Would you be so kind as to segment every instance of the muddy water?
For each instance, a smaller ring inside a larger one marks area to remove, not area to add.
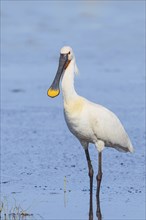
[[[61,95],[55,99],[49,99],[46,94],[57,68],[59,51],[62,46],[67,44],[73,47],[80,73],[76,78],[75,85],[78,93],[93,101],[104,105],[116,113],[122,121],[135,147],[135,154],[123,154],[111,149],[105,149],[103,156],[103,179],[101,189],[101,206],[103,219],[129,219],[134,220],[145,219],[145,189],[144,168],[145,164],[144,117],[144,1],[85,1],[79,2],[53,1],[2,1],[1,5],[2,27],[2,44],[1,53],[2,57],[1,76],[1,176],[1,200],[9,204],[8,212],[15,206],[15,202],[28,212],[34,214],[34,219],[88,219],[89,201],[89,183],[86,159],[82,148],[78,142],[69,132],[64,121]],[[97,171],[97,152],[91,144],[90,149],[95,175]],[[94,216],[96,220],[96,181],[94,177]],[[64,182],[66,176],[66,185]],[[63,192],[66,187],[66,193]]]

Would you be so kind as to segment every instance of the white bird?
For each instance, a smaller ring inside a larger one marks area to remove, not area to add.
[[[93,103],[82,97],[77,94],[74,88],[74,74],[78,72],[78,69],[76,63],[75,56],[71,47],[66,46],[61,49],[60,53],[59,66],[54,80],[51,86],[48,91],[48,96],[52,97],[56,97],[60,93],[59,84],[60,79],[62,78],[62,87],[64,107],[64,112],[65,120],[69,129],[77,138],[79,140],[85,151],[86,156],[89,170],[90,184],[90,190],[92,195],[93,177],[93,170],[88,149],[89,143],[93,143],[98,151],[98,164],[97,187],[97,198],[99,201],[99,196],[100,186],[102,175],[102,152],[105,147],[111,147],[123,152],[133,152],[133,147],[131,142],[123,126],[117,116],[111,111],[101,105]],[[92,197],[90,197],[90,213],[92,216]]]

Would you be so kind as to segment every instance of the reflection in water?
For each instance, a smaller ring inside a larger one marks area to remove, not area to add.
[[[99,194],[100,190],[100,186],[101,180],[99,181],[100,183],[97,182],[97,187],[96,200],[97,206],[96,215],[98,220],[102,220],[102,217],[100,205],[100,198]],[[93,220],[93,205],[92,201],[93,193],[92,189],[90,187],[90,195],[89,210],[89,220]]]
[[[100,151],[98,154],[98,173],[96,178],[97,180],[97,189],[96,196],[97,208],[96,215],[98,219],[98,220],[102,220],[102,216],[100,206],[100,188],[102,177],[102,154]]]
[[[102,154],[100,151],[98,154],[98,173],[96,177],[97,183],[96,200],[97,206],[96,215],[98,219],[98,220],[102,220],[102,216],[100,206],[100,189],[102,177]],[[88,167],[90,184],[90,192],[89,209],[89,220],[93,220],[93,175],[94,173],[88,149],[85,149],[85,153]],[[64,207],[66,207],[67,198],[66,197],[66,191],[67,193],[66,186],[67,181],[66,179],[66,175],[64,178]]]
[[[93,194],[93,172],[94,174],[92,164],[91,162],[89,153],[88,149],[89,148],[85,149],[85,153],[87,161],[89,173],[90,183],[90,200],[89,205],[90,203],[89,212],[89,220],[93,220],[93,204],[92,200]]]
[[[96,200],[97,206],[96,215],[98,219],[98,220],[102,220],[102,216],[100,206],[100,188],[102,177],[102,154],[100,151],[98,154],[98,173],[96,179],[97,179],[97,183]],[[89,220],[93,220],[93,205],[92,201],[93,197],[93,170],[92,166],[88,152],[87,150],[86,155],[89,169],[90,185],[90,200],[89,205],[90,203],[89,212]]]
[[[67,201],[66,188],[66,181],[67,183],[66,179],[66,175],[64,178],[64,207],[66,207]]]
[[[98,220],[102,220],[102,216],[100,206],[100,199],[99,195],[97,196],[96,194],[96,198],[97,206],[96,215],[98,219]]]

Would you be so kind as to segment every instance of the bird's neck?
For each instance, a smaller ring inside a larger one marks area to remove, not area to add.
[[[77,94],[74,88],[74,80],[75,64],[75,60],[72,60],[67,68],[64,73],[62,80],[62,89],[64,102],[67,104],[69,104],[69,102],[71,102],[75,99],[76,99],[78,95]]]

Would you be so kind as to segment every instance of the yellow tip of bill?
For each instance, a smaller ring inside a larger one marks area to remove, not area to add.
[[[58,88],[58,90],[56,90],[50,88],[47,92],[47,94],[48,96],[53,98],[54,97],[58,96],[60,92]]]

